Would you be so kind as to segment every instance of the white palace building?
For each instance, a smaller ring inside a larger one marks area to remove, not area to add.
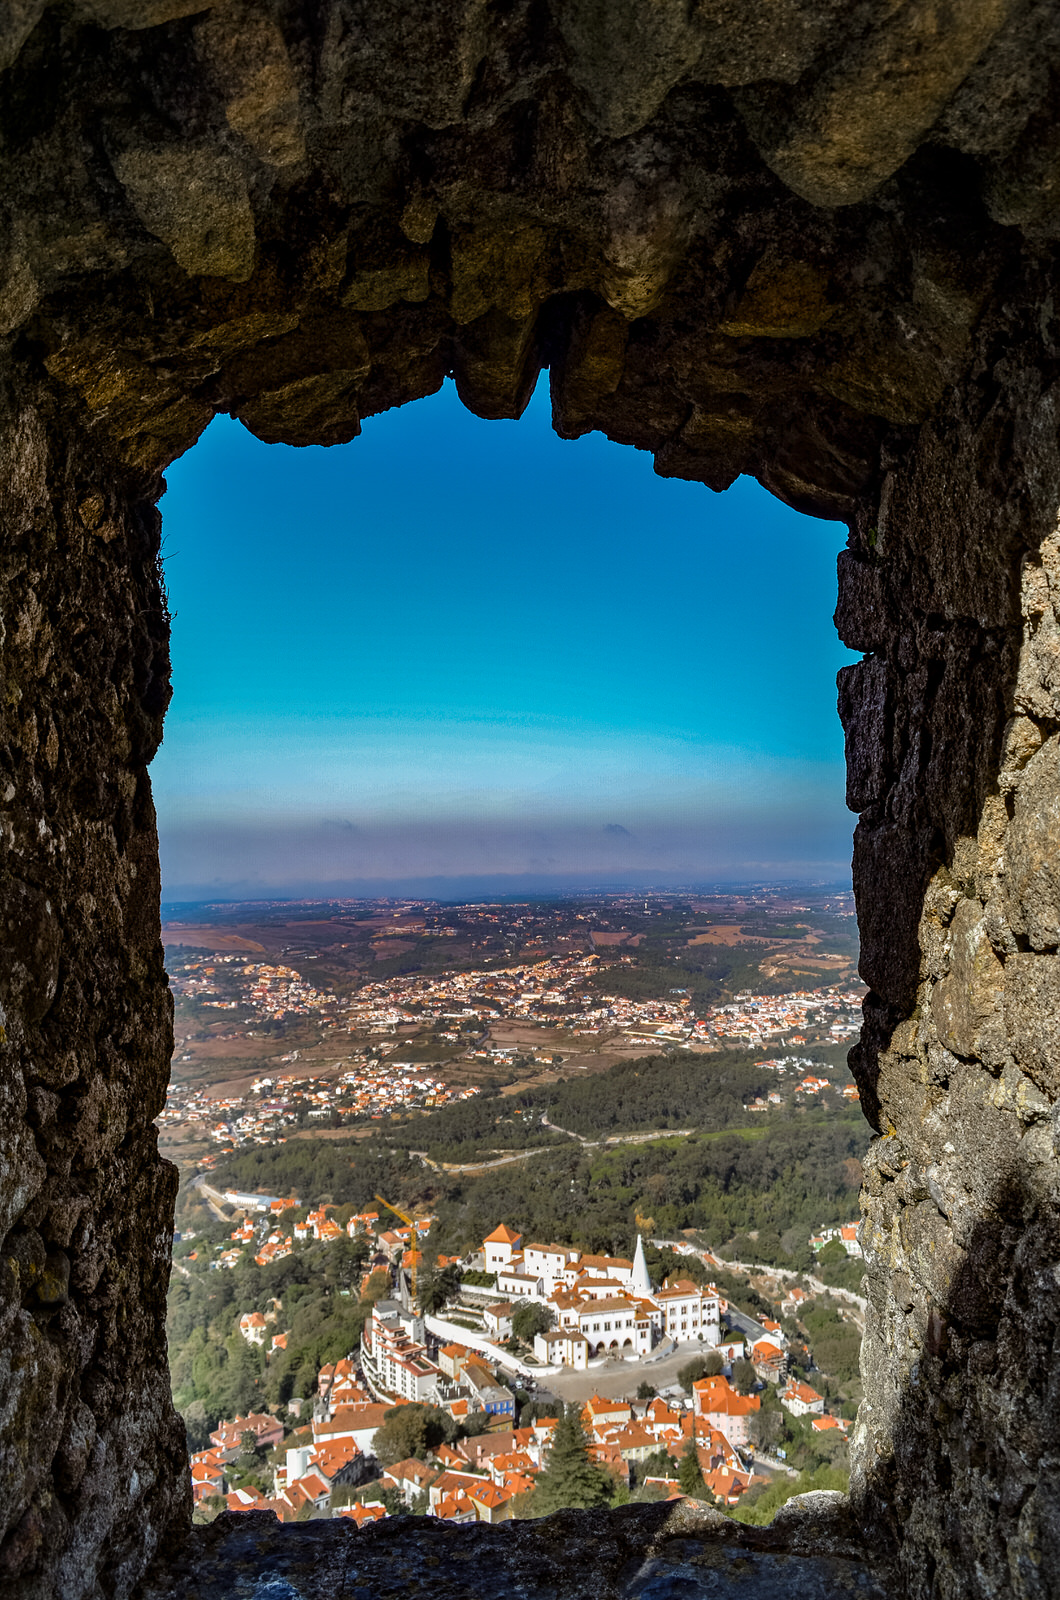
[[[669,1281],[660,1290],[652,1290],[640,1237],[633,1259],[584,1254],[566,1245],[523,1243],[521,1235],[502,1223],[483,1241],[482,1256],[485,1270],[496,1274],[498,1291],[513,1305],[529,1300],[548,1306],[554,1314],[554,1328],[535,1338],[534,1355],[543,1362],[584,1368],[594,1356],[610,1353],[645,1356],[662,1337],[677,1341],[698,1340],[713,1347],[720,1342],[720,1317],[724,1304],[715,1286],[697,1286],[687,1280]]]

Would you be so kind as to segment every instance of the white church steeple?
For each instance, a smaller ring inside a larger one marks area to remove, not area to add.
[[[635,1294],[646,1296],[651,1295],[651,1285],[646,1264],[642,1238],[638,1235],[631,1280],[631,1289]]]

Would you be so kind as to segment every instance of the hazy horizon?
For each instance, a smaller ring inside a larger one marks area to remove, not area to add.
[[[789,888],[793,891],[815,889],[837,893],[851,890],[850,872],[836,876],[812,871],[808,863],[805,873],[683,881],[662,875],[656,882],[641,878],[611,878],[590,874],[442,875],[388,879],[335,880],[294,886],[261,882],[234,882],[221,888],[208,884],[182,886],[175,892],[162,891],[164,907],[271,902],[289,903],[358,900],[429,900],[441,903],[468,904],[527,895],[534,899],[557,899],[584,894],[616,895],[623,894],[705,895],[710,893]]]
[[[308,904],[353,901],[432,902],[455,905],[491,904],[515,901],[518,896],[541,902],[596,895],[605,896],[656,894],[667,896],[701,895],[789,889],[795,892],[813,890],[838,894],[850,890],[849,872],[845,878],[814,877],[715,880],[696,882],[585,881],[564,877],[515,878],[478,877],[362,881],[318,886],[320,893],[296,893],[288,889],[258,888],[248,895],[210,893],[206,885],[202,894],[163,895],[163,912],[170,915],[182,909],[200,909],[205,907],[274,904]]]

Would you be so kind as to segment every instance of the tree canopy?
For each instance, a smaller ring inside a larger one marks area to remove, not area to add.
[[[700,1464],[694,1435],[690,1435],[688,1442],[679,1460],[677,1477],[682,1493],[699,1500],[712,1501],[714,1497],[706,1484]]]
[[[555,1323],[555,1313],[552,1308],[534,1300],[520,1306],[514,1311],[511,1319],[513,1335],[529,1345],[539,1333],[546,1333]]]
[[[459,1429],[447,1412],[438,1407],[414,1403],[392,1408],[386,1415],[382,1427],[376,1432],[373,1449],[378,1460],[384,1467],[411,1458],[422,1459],[427,1452],[456,1437]]]
[[[611,1474],[589,1458],[589,1440],[577,1405],[565,1407],[558,1419],[546,1469],[537,1477],[534,1494],[534,1513],[544,1515],[563,1508],[590,1509],[608,1504],[614,1497],[617,1485]]]

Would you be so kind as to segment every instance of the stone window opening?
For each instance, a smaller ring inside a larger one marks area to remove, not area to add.
[[[444,1550],[489,1560],[494,1593],[513,1597],[528,1566],[571,1600],[619,1583],[668,1581],[698,1540],[764,1575],[799,1573],[924,1600],[1046,1600],[1060,1568],[1052,1380],[1060,1303],[1060,1201],[1055,1188],[1060,935],[1057,652],[1060,583],[1055,190],[1049,157],[1057,25],[1047,7],[888,8],[872,16],[795,1],[778,11],[711,16],[628,1],[605,20],[585,4],[380,12],[356,26],[336,2],[213,6],[201,0],[29,0],[0,19],[2,237],[0,435],[3,878],[0,1075],[3,1100],[0,1595],[6,1600],[161,1600],[256,1574],[314,1600],[355,1576],[387,1600],[393,1570]],[[240,417],[259,437],[309,445],[351,438],[363,417],[432,391],[448,372],[478,415],[515,416],[543,366],[550,367],[560,433],[599,430],[653,454],[659,471],[721,487],[747,472],[795,508],[846,522],[837,625],[861,659],[841,679],[866,1009],[854,1067],[875,1138],[866,1169],[862,1231],[870,1305],[850,1499],[804,1501],[761,1531],[667,1505],[570,1518],[581,1544],[529,1523],[495,1529],[281,1527],[251,1515],[192,1533],[183,1436],[169,1398],[162,1327],[175,1186],[151,1131],[164,1094],[172,1036],[159,937],[156,835],[147,773],[169,697],[168,622],[159,577],[161,475],[220,410]]]

